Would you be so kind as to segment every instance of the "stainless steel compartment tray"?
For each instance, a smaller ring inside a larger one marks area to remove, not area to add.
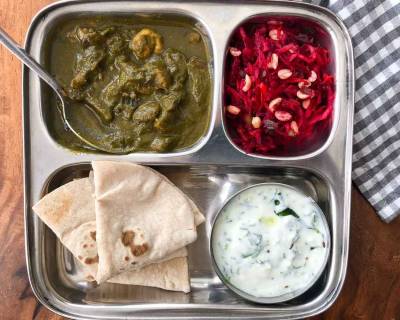
[[[190,294],[167,292],[159,289],[135,287],[115,284],[107,284],[96,288],[89,285],[84,281],[84,274],[80,275],[79,267],[72,256],[60,243],[52,232],[40,222],[35,240],[39,254],[35,261],[41,269],[37,275],[46,287],[47,293],[52,299],[53,307],[67,308],[60,300],[67,299],[72,304],[79,305],[79,315],[98,317],[105,316],[121,316],[127,312],[134,314],[140,308],[152,310],[152,317],[159,307],[157,304],[169,303],[168,309],[171,315],[175,315],[178,310],[182,308],[192,315],[202,313],[193,309],[208,309],[208,315],[227,309],[234,310],[240,314],[252,314],[269,308],[255,307],[233,293],[223,285],[213,270],[209,250],[210,229],[216,214],[228,198],[241,189],[254,184],[265,182],[277,182],[289,184],[309,195],[317,202],[324,212],[330,225],[334,214],[334,202],[333,187],[325,178],[314,172],[307,169],[290,167],[253,167],[214,165],[173,165],[163,164],[152,167],[166,176],[197,203],[206,217],[206,222],[199,229],[199,239],[189,247],[189,270],[192,290]],[[324,293],[327,283],[336,271],[333,264],[329,262],[327,267],[317,283],[302,296],[286,304],[277,304],[278,308],[270,309],[271,315],[290,310],[313,301]],[[61,168],[51,175],[45,184],[43,192],[46,193],[76,178],[88,176],[91,168],[90,164],[76,164]],[[118,309],[98,311],[99,305],[110,306],[114,304],[125,304]]]
[[[303,3],[273,1],[229,2],[177,2],[137,1],[133,2],[107,1],[73,2],[75,1],[55,3],[40,12],[34,19],[29,29],[26,41],[26,49],[39,60],[42,56],[41,45],[54,20],[68,14],[98,13],[170,12],[188,14],[202,22],[209,34],[212,46],[214,71],[214,100],[219,108],[215,113],[215,125],[210,139],[204,148],[192,154],[166,158],[161,156],[132,154],[123,156],[84,154],[75,154],[58,146],[50,137],[42,120],[41,107],[41,86],[37,77],[24,68],[23,76],[24,98],[25,180],[25,222],[27,263],[30,280],[34,293],[43,304],[52,310],[67,317],[87,319],[112,318],[116,319],[137,318],[244,318],[297,318],[309,316],[323,311],[334,302],[343,284],[347,262],[349,231],[353,110],[353,67],[351,43],[343,25],[331,12]],[[59,245],[52,234],[31,211],[31,207],[48,188],[53,188],[64,181],[87,173],[89,160],[103,159],[133,161],[152,165],[170,178],[194,198],[207,215],[207,222],[203,228],[201,237],[190,250],[191,281],[193,292],[188,295],[162,292],[156,289],[142,288],[135,290],[123,286],[88,289],[85,284],[76,282],[68,268],[72,263],[71,258]],[[331,36],[335,47],[337,99],[337,129],[329,148],[320,155],[309,160],[279,161],[252,158],[242,154],[233,148],[226,139],[221,127],[221,82],[225,47],[231,33],[240,22],[259,14],[296,15],[315,20],[327,29]],[[212,270],[207,251],[210,222],[223,200],[239,188],[262,181],[277,181],[293,183],[312,196],[321,206],[327,216],[331,228],[332,242],[331,258],[323,276],[310,292],[290,303],[265,306],[250,304],[233,295],[222,286]]]

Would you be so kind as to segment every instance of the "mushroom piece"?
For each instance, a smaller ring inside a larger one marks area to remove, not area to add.
[[[163,45],[162,38],[159,34],[152,30],[148,28],[144,28],[139,32],[135,35],[131,41],[130,46],[136,56],[140,59],[145,59],[149,57],[154,53],[159,54],[163,51]]]

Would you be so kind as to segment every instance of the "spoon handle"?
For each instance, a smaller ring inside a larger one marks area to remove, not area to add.
[[[28,54],[27,54],[25,50],[18,45],[0,26],[0,43],[10,50],[10,52],[18,58],[29,68],[33,71],[44,81],[58,93],[64,95],[63,91],[60,86],[48,72]]]

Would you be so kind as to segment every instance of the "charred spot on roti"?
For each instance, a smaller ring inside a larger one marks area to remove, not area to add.
[[[83,248],[87,248],[88,246],[89,245],[85,244],[84,243]]]
[[[147,252],[148,250],[148,245],[145,243],[141,244],[143,245],[131,245],[131,250],[133,255],[136,256],[140,256]]]
[[[140,256],[144,254],[148,251],[149,247],[147,243],[143,243],[139,245],[135,244],[134,242],[135,236],[135,232],[131,230],[129,230],[122,233],[121,240],[124,246],[129,247],[130,247],[132,255],[136,257]],[[139,235],[143,240],[143,235],[139,234]]]
[[[98,263],[99,259],[98,255],[94,256],[96,257],[89,257],[85,258],[84,263],[87,264],[91,264]]]
[[[92,231],[91,233],[90,231],[90,237],[94,240],[92,241],[96,241],[96,231]]]
[[[124,259],[126,260],[124,261],[129,261],[129,257],[127,256],[126,255]]]
[[[122,237],[121,240],[124,246],[129,246],[134,243],[133,242],[135,235],[136,234],[132,231],[130,230],[122,233]]]
[[[83,258],[83,257],[79,255],[78,257],[81,261]]]

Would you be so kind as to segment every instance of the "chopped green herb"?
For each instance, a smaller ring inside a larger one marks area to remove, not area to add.
[[[321,233],[319,229],[317,227],[317,217],[315,213],[312,220],[312,225],[311,229],[315,231],[319,234]]]
[[[293,210],[289,208],[287,208],[282,211],[276,213],[276,215],[281,216],[287,216],[291,215],[295,217],[295,218],[299,218],[298,214]]]
[[[289,250],[293,250],[292,249],[295,243],[299,240],[300,236],[299,235],[299,231],[296,231],[296,234],[290,246]]]
[[[250,257],[255,253],[251,252],[253,253],[243,254],[241,256],[242,258],[246,258]]]
[[[264,247],[262,243],[262,235],[256,234],[255,234],[251,236],[254,236],[248,239],[252,245],[254,249],[253,249],[254,251],[247,253],[241,255],[242,258],[246,258],[250,257],[255,258],[260,254]]]
[[[243,258],[247,258],[251,257],[254,258],[258,257],[258,256],[261,252],[263,248],[262,246],[258,246],[255,250],[256,251],[246,254],[242,254],[241,257]]]
[[[276,199],[275,198],[274,203],[276,206],[280,205],[280,201]]]

